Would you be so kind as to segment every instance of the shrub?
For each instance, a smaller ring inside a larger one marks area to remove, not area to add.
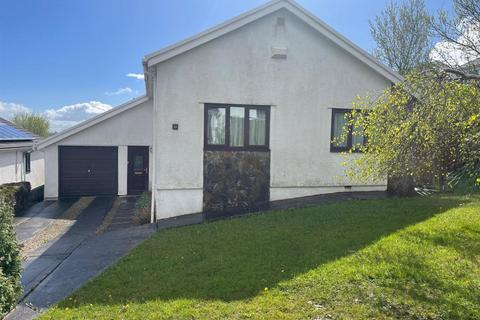
[[[12,203],[0,198],[0,318],[1,318],[14,307],[18,297],[22,290],[20,279],[21,268],[20,249],[16,239],[13,224],[13,208]]]
[[[436,189],[443,191],[447,189],[448,175],[461,169],[469,179],[477,179],[480,169],[480,91],[477,83],[453,81],[441,74],[437,74],[433,72],[413,72],[405,77],[405,81],[385,90],[381,94],[360,98],[354,103],[352,112],[348,114],[347,121],[339,142],[348,140],[348,132],[359,141],[349,152],[362,151],[354,157],[348,157],[346,163],[348,176],[357,182],[385,181],[385,177],[407,177],[399,187],[408,186]]]
[[[143,224],[150,223],[151,217],[151,192],[144,192],[139,198],[136,204],[135,209],[135,214],[134,219],[135,223],[139,224]]]
[[[29,182],[19,182],[15,183],[10,183],[4,184],[0,186],[0,199],[2,199],[10,205],[13,209],[15,215],[16,215],[23,210],[28,207],[30,197],[30,193],[31,187]]]

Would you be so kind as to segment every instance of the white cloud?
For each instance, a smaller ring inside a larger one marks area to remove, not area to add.
[[[134,78],[138,80],[144,80],[144,74],[134,73],[130,73],[126,74],[127,77]]]
[[[434,47],[430,53],[430,59],[448,64],[454,66],[458,66],[463,65],[478,58],[478,54],[472,50],[466,50],[464,46],[456,43],[445,41],[439,41]],[[465,44],[474,41],[476,46],[480,48],[480,27],[475,25],[465,25],[463,28],[463,33],[456,41],[462,44]]]
[[[42,113],[50,120],[51,126],[51,130],[57,132],[64,130],[85,120],[91,117],[99,114],[109,110],[113,107],[110,105],[96,101],[92,101],[88,102],[80,103],[64,106],[60,108],[56,109],[48,109]]]
[[[131,88],[127,87],[123,88],[119,88],[118,90],[111,92],[105,92],[106,95],[110,96],[114,96],[126,94],[130,94],[134,92],[133,91]]]
[[[16,113],[29,112],[32,110],[28,108],[21,104],[14,103],[8,102],[4,102],[0,101],[0,117],[7,119],[11,119]]]
[[[113,106],[97,101],[91,101],[89,102],[79,103],[60,107],[56,109],[51,108],[39,113],[44,116],[50,121],[51,127],[51,131],[56,132],[62,131],[87,119],[104,112],[110,110]],[[20,104],[9,102],[4,102],[0,101],[0,117],[8,119],[12,119],[13,115],[19,112],[33,112],[32,109]]]

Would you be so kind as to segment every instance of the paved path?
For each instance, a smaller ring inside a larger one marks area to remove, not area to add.
[[[129,197],[124,197],[119,199],[120,203],[117,212],[115,212],[114,216],[110,224],[107,229],[107,231],[114,231],[130,227],[134,225],[133,217],[134,217],[135,207],[138,197],[131,196]]]
[[[76,202],[79,198],[73,198],[60,201],[45,201],[37,203],[25,211],[23,215],[14,218],[14,224],[18,242],[23,243],[34,236],[39,232],[43,230],[47,227],[59,216]]]
[[[91,278],[99,273],[155,231],[154,225],[149,225],[126,228],[121,230],[109,232],[99,235],[95,234],[96,229],[112,206],[114,198],[96,198],[81,212],[73,225],[64,233],[52,241],[32,252],[23,263],[22,282],[24,286],[24,294],[19,305],[5,318],[10,320],[15,319],[32,319],[46,309],[67,296]],[[38,219],[34,220],[35,214],[21,223],[25,225],[18,230],[27,229],[27,225],[31,220],[33,232],[38,233],[40,229]],[[37,215],[41,215],[42,210],[38,209]],[[55,204],[49,204],[44,207],[48,208]],[[65,205],[65,209],[70,206]]]

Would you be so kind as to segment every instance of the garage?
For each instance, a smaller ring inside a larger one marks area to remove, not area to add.
[[[118,147],[88,146],[58,146],[59,158],[59,196],[63,197],[76,196],[98,196],[117,195],[118,189]]]

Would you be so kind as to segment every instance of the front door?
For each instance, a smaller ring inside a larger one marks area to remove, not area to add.
[[[140,194],[148,189],[149,150],[149,146],[128,146],[128,193],[133,195]]]

